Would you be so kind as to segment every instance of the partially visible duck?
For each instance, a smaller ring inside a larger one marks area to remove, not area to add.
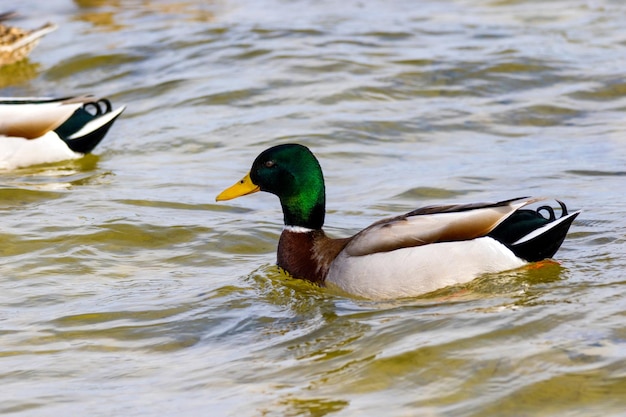
[[[0,23],[0,66],[11,64],[26,58],[31,51],[36,47],[42,37],[58,28],[55,24],[48,23],[37,29],[31,30],[26,30],[16,27],[5,25]],[[0,21],[6,20],[14,16],[14,12],[0,13]]]
[[[560,247],[571,224],[580,212],[567,213],[566,204],[560,203],[562,214],[558,219],[550,206],[543,206],[535,210],[522,208],[541,199],[519,198],[497,202],[423,207],[403,215],[378,221],[350,238],[336,239],[329,238],[322,229],[325,215],[325,187],[322,171],[317,160],[308,148],[297,144],[283,144],[265,150],[255,160],[249,173],[241,180],[218,195],[216,201],[222,201],[261,191],[275,194],[280,200],[284,218],[284,228],[278,244],[277,264],[292,276],[308,280],[318,284],[337,287],[345,292],[371,299],[386,299],[415,296],[448,286],[467,282],[482,274],[515,269],[528,263],[552,257]]]
[[[125,110],[124,106],[113,110],[109,99],[87,96],[61,98],[0,98],[0,169],[14,169],[38,164],[49,163],[78,158],[91,151],[104,137],[116,119]]]

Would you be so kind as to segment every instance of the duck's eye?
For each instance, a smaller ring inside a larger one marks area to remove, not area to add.
[[[273,168],[271,167],[275,166],[275,162],[273,160],[269,160],[265,162],[265,166],[268,168]]]

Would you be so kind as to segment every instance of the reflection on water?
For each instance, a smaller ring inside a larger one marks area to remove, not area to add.
[[[18,86],[27,82],[38,75],[40,67],[38,63],[32,63],[27,57],[27,59],[8,65],[0,66],[0,88],[5,88],[14,86]]]
[[[0,173],[1,178],[4,186],[14,187],[12,193],[18,193],[25,190],[35,190],[47,191],[69,189],[72,187],[91,184],[95,184],[99,181],[104,181],[107,176],[111,174],[110,172],[104,172],[97,170],[99,157],[95,155],[88,155],[80,159],[64,161],[59,163],[49,164],[18,169],[10,172],[4,172]],[[8,199],[13,199],[15,195],[10,195]]]
[[[622,193],[626,152],[624,114],[625,5],[609,1],[430,1],[310,2],[76,0],[53,2],[26,1],[19,8],[28,27],[49,19],[60,26],[24,62],[0,68],[0,95],[55,96],[88,93],[106,96],[129,107],[94,154],[82,159],[0,173],[2,300],[0,304],[1,415],[232,415],[258,416],[391,415],[462,416],[537,415],[621,415],[626,405],[624,300],[625,203]],[[260,149],[285,141],[306,143],[319,157],[327,180],[327,233],[345,237],[382,218],[432,203],[486,201],[529,195],[562,198],[572,210],[583,209],[556,259],[449,288],[419,298],[379,302],[357,299],[285,276],[273,263],[282,220],[277,200],[270,195],[226,205],[215,204],[214,195],[247,170]]]
[[[210,22],[214,20],[214,14],[206,7],[211,8],[211,2],[185,1],[174,2],[148,1],[137,2],[94,0],[73,0],[80,9],[73,19],[91,24],[96,28],[105,32],[131,29],[124,22],[126,13],[130,12],[137,17],[151,18],[156,15],[179,21]]]

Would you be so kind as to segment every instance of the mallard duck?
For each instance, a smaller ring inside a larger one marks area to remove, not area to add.
[[[13,169],[38,164],[49,163],[78,158],[91,151],[103,138],[115,120],[125,110],[124,106],[114,110],[107,99],[88,96],[61,98],[0,98],[0,169]]]
[[[371,299],[386,299],[415,296],[448,286],[468,282],[482,274],[499,272],[518,268],[528,263],[552,257],[561,245],[571,224],[579,212],[568,214],[565,204],[559,202],[563,213],[557,218],[552,207],[543,206],[535,210],[522,208],[542,199],[518,198],[497,202],[422,207],[403,215],[378,221],[352,237],[336,239],[329,238],[322,229],[325,216],[325,186],[320,164],[308,148],[297,144],[282,144],[263,151],[255,160],[249,173],[241,180],[218,195],[215,200],[222,201],[262,191],[278,195],[283,211],[284,227],[278,243],[277,264],[292,276],[330,287],[336,287],[348,293]]]
[[[0,24],[0,66],[11,64],[26,58],[31,51],[36,47],[42,37],[55,30],[58,27],[50,22],[37,29],[31,30],[25,30],[15,27]],[[15,12],[0,13],[0,21],[8,19],[14,16]]]

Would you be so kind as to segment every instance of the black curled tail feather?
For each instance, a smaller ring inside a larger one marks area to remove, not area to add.
[[[557,219],[553,208],[550,206],[545,205],[540,207],[536,209],[537,214],[541,214],[542,211],[546,211],[548,213],[548,217],[547,220],[552,221],[556,220]],[[562,201],[558,200],[556,200],[559,205],[561,209],[561,216],[559,217],[567,216],[568,214],[568,210],[566,206]]]
[[[523,238],[509,246],[515,255],[530,262],[534,262],[553,257],[561,246],[573,221],[581,212],[574,212],[544,226],[540,232],[531,236]]]
[[[72,151],[85,154],[90,152],[99,144],[106,134],[119,114],[107,121],[89,130],[81,132],[86,125],[99,119],[113,112],[112,104],[107,98],[102,98],[94,101],[88,102],[76,110],[68,120],[54,130],[57,134],[67,145]],[[77,135],[80,131],[81,134]]]
[[[523,209],[517,211],[487,235],[506,245],[515,255],[529,262],[534,262],[553,257],[562,244],[573,221],[580,212],[569,214],[566,205],[562,202],[557,200],[561,208],[561,216],[557,218],[553,208],[548,206],[542,206],[535,210]],[[547,212],[547,217],[542,216],[541,212]]]

